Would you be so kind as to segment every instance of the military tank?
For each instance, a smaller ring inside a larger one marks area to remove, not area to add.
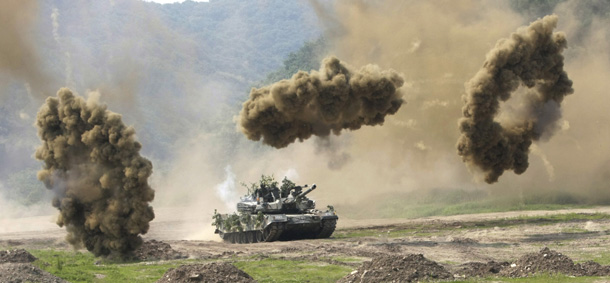
[[[332,206],[328,206],[328,210],[322,211],[315,208],[315,202],[306,196],[318,187],[314,183],[311,187],[307,185],[297,186],[285,177],[281,188],[277,188],[277,183],[272,178],[263,176],[260,185],[252,184],[248,194],[241,198],[241,201],[237,203],[237,212],[230,214],[220,214],[215,210],[212,225],[216,226],[215,233],[219,235],[224,241],[234,243],[246,243],[269,242],[280,240],[314,239],[329,238],[335,230],[338,218]]]

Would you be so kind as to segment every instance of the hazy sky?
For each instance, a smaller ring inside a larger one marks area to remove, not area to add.
[[[154,2],[162,4],[175,3],[179,2],[183,2],[186,0],[144,0],[142,1],[150,2]],[[208,2],[208,0],[191,0],[189,1],[200,2]]]

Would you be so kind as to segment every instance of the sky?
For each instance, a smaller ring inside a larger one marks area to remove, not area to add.
[[[154,2],[162,4],[179,3],[186,1],[184,0],[144,0],[142,1],[149,2]],[[191,0],[189,1],[200,2],[208,2],[208,0]]]

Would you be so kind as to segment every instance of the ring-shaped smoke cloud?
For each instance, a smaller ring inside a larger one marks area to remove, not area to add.
[[[529,149],[533,141],[537,141],[544,137],[549,138],[559,127],[557,123],[561,117],[560,104],[566,95],[573,93],[572,83],[563,68],[565,62],[561,52],[567,47],[566,34],[553,31],[558,21],[557,15],[550,15],[533,22],[527,27],[520,28],[507,39],[500,40],[488,54],[484,65],[472,79],[465,84],[466,92],[464,96],[465,105],[462,110],[464,117],[459,120],[460,137],[457,145],[458,153],[469,166],[476,166],[484,172],[486,183],[495,183],[505,170],[513,170],[517,175],[525,172],[529,164],[528,159]],[[507,121],[498,121],[497,116],[501,101],[507,101],[520,86],[525,86],[528,90],[521,110],[521,117],[511,118]]]

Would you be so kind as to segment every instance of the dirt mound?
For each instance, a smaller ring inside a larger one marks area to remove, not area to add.
[[[12,250],[0,251],[0,264],[3,263],[29,263],[34,261],[38,259],[24,249],[14,249],[16,250]]]
[[[405,256],[382,256],[374,258],[371,262],[366,262],[359,268],[337,282],[411,282],[437,280],[450,279],[454,279],[453,275],[442,266],[435,262],[427,259],[421,254],[412,254]]]
[[[134,259],[139,260],[145,261],[152,260],[167,260],[185,258],[188,256],[173,249],[169,244],[160,241],[152,240],[149,241],[145,241],[140,248],[137,249],[134,253]]]
[[[0,265],[0,282],[13,283],[28,282],[51,283],[61,283],[68,282],[45,271],[29,263],[4,263]]]
[[[504,276],[513,277],[525,277],[532,274],[539,273],[561,273],[566,275],[579,276],[590,276],[594,275],[599,276],[603,276],[610,275],[610,266],[603,266],[597,263],[591,261],[580,264],[575,264],[569,257],[545,247],[537,253],[530,253],[523,256],[518,260],[503,270],[500,274]]]
[[[249,275],[243,271],[228,263],[210,263],[208,264],[182,265],[176,268],[169,269],[158,282],[199,282],[222,283],[227,283],[231,282],[244,283],[257,282]]]
[[[491,261],[486,263],[478,262],[471,262],[464,264],[460,265],[460,268],[454,274],[464,277],[486,277],[495,275],[510,265],[508,262],[499,262]]]
[[[584,271],[584,276],[610,276],[610,266],[603,266],[596,262],[590,261],[588,261],[583,263],[579,264]]]

